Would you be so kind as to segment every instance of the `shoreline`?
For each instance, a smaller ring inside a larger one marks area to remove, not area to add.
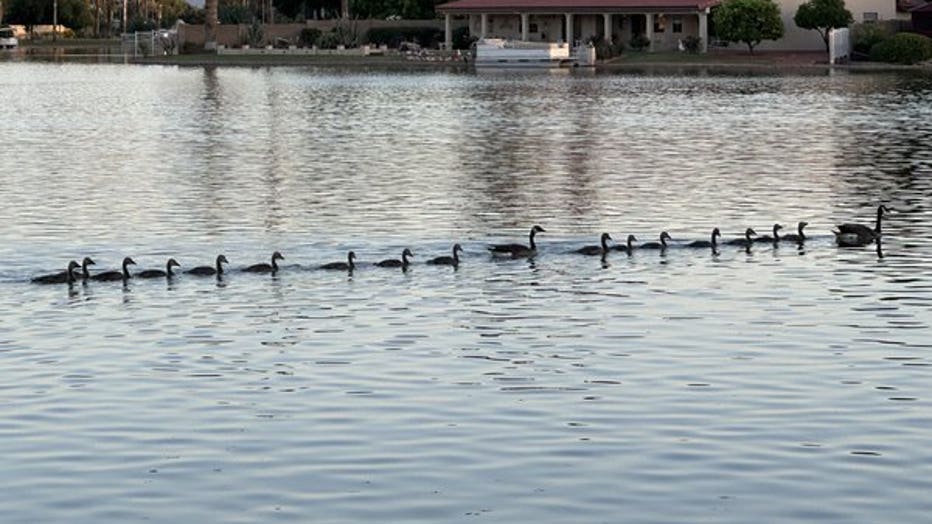
[[[94,48],[114,50],[114,40],[44,41],[26,43],[20,47],[30,59],[48,58],[57,61],[83,61],[97,57],[119,58],[116,62],[140,65],[156,65],[186,67],[318,67],[400,70],[448,70],[463,71],[474,69],[474,63],[455,60],[437,60],[411,59],[403,55],[382,56],[281,54],[242,55],[205,53],[148,57],[133,57],[107,52],[97,55],[85,52]],[[850,62],[842,64],[828,64],[825,52],[795,52],[761,51],[751,55],[742,49],[714,50],[703,55],[672,52],[650,53],[627,52],[618,57],[599,61],[592,67],[564,68],[597,71],[634,71],[646,69],[705,69],[771,71],[776,72],[801,71],[812,72],[836,70],[859,72],[906,71],[932,72],[932,62],[909,65],[868,62]],[[512,68],[530,70],[544,70],[548,68]],[[48,50],[65,51],[46,54]],[[71,55],[68,50],[79,51]]]

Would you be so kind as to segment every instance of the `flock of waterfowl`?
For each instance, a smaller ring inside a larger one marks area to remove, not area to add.
[[[173,268],[182,266],[173,258],[168,259],[165,270],[151,269],[131,274],[128,266],[137,264],[131,257],[124,258],[121,270],[113,270],[95,274],[90,273],[89,266],[96,264],[91,258],[85,257],[81,264],[73,260],[69,262],[66,271],[32,278],[32,282],[40,284],[73,283],[79,281],[126,281],[132,278],[170,278],[174,276]],[[719,245],[729,245],[750,248],[753,244],[789,242],[804,244],[807,239],[804,230],[809,223],[800,221],[795,234],[779,235],[784,226],[774,223],[771,235],[759,236],[752,228],[748,228],[743,237],[722,241],[719,228],[712,229],[710,240],[699,240],[683,244],[684,248],[707,248],[716,251]],[[890,210],[881,204],[877,210],[876,224],[874,228],[856,223],[839,224],[833,232],[837,245],[843,247],[860,247],[880,241],[882,217]],[[634,235],[628,235],[624,244],[610,245],[612,238],[609,233],[602,233],[599,245],[584,246],[572,252],[577,254],[607,256],[613,249],[631,254],[635,250],[666,250],[672,237],[664,230],[659,237],[659,242],[652,242],[636,245],[637,240]],[[529,232],[529,244],[512,243],[491,245],[487,248],[492,256],[504,256],[514,258],[532,257],[537,254],[536,235],[545,231],[540,225],[534,225]],[[217,257],[213,266],[198,266],[183,272],[192,275],[221,277],[225,270],[224,265],[229,263],[226,257],[222,254]],[[261,263],[242,268],[242,272],[257,273],[275,273],[279,270],[278,261],[285,258],[280,252],[276,251],[272,254],[270,263]],[[426,264],[458,267],[460,262],[459,255],[464,250],[458,242],[452,249],[452,256],[441,256],[428,260]],[[379,267],[407,269],[414,254],[406,248],[399,259],[387,259],[373,264]],[[353,271],[356,267],[356,254],[350,250],[346,262],[334,262],[318,266],[323,270]]]

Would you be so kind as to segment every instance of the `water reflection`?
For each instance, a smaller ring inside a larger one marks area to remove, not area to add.
[[[0,149],[5,205],[0,207],[0,360],[5,371],[0,447],[8,474],[0,510],[10,520],[299,520],[310,512],[328,522],[461,520],[468,512],[505,521],[553,520],[555,507],[582,522],[616,521],[620,505],[637,520],[674,521],[816,520],[923,521],[931,479],[922,451],[927,442],[929,350],[932,165],[919,143],[929,143],[928,78],[882,74],[744,75],[718,72],[630,74],[373,74],[312,69],[135,68],[7,63],[1,117],[14,137]],[[132,279],[124,285],[35,286],[27,280],[81,253],[105,263],[130,256],[149,268],[175,256],[187,270],[221,253],[232,261],[222,278]],[[812,222],[806,243],[684,248],[718,226],[728,235],[801,220]],[[879,201],[893,204],[881,245],[839,250],[829,232],[834,223],[870,220]],[[600,260],[569,253],[604,232],[653,240],[664,229],[675,237],[668,250],[613,251]],[[496,260],[484,249],[491,240],[526,241],[529,225],[540,222],[547,228],[535,258]],[[239,271],[277,249],[289,262],[274,277]],[[371,266],[407,247],[420,256],[407,274]],[[453,241],[465,247],[459,267],[426,266],[427,255],[448,254]],[[361,256],[355,272],[316,269],[352,249]]]

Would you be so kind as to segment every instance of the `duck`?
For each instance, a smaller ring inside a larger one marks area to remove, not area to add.
[[[747,228],[743,238],[739,238],[730,240],[725,243],[728,245],[733,245],[745,247],[748,247],[754,243],[754,240],[750,237],[758,235],[752,228]]]
[[[96,281],[110,281],[127,280],[131,278],[128,268],[129,265],[136,265],[135,261],[129,257],[124,257],[122,264],[122,271],[116,270],[108,271],[91,276],[90,279]]]
[[[778,223],[775,223],[772,228],[773,236],[765,235],[757,237],[752,241],[755,243],[777,243],[782,239],[779,235],[779,231],[783,229],[783,226]]]
[[[797,234],[790,234],[784,235],[779,239],[782,241],[804,243],[807,238],[803,231],[805,227],[806,227],[810,224],[804,221],[800,221],[797,226]]]
[[[81,270],[82,268],[81,276],[82,280],[88,280],[90,277],[88,266],[96,264],[90,257],[84,257],[81,264]]]
[[[626,239],[626,243],[623,245],[618,245],[614,246],[614,249],[620,251],[625,251],[629,256],[634,248],[634,244],[637,240],[635,236],[631,234],[629,234]]]
[[[662,231],[659,237],[659,242],[649,242],[639,245],[637,249],[657,249],[664,250],[668,247],[667,244],[667,240],[672,240],[671,236],[669,235],[667,231]]]
[[[186,271],[187,274],[203,276],[217,275],[219,277],[224,273],[223,263],[229,263],[226,257],[222,253],[216,257],[215,267],[207,266],[199,266]]]
[[[260,263],[249,266],[243,269],[244,272],[259,273],[276,273],[279,269],[277,262],[279,260],[284,260],[283,256],[279,251],[275,251],[271,257],[271,263]]]
[[[406,270],[410,263],[407,257],[412,257],[415,255],[406,247],[401,254],[401,260],[395,259],[386,259],[376,263],[375,265],[379,267],[392,268],[400,267]]]
[[[463,250],[459,243],[455,243],[452,248],[452,256],[440,256],[429,260],[425,263],[432,265],[448,265],[456,267],[459,265],[459,261],[458,252],[463,252]]]
[[[847,223],[836,226],[839,231],[832,231],[836,238],[836,242],[839,246],[846,247],[851,246],[855,247],[869,244],[879,240],[881,236],[881,230],[882,218],[885,213],[889,213],[889,209],[885,205],[881,204],[877,210],[876,226],[873,230],[867,226],[860,224]]]
[[[718,245],[718,240],[721,236],[720,230],[717,227],[712,230],[711,235],[710,241],[702,240],[694,241],[686,245],[687,248],[711,248],[715,249]]]
[[[180,267],[180,264],[173,258],[169,258],[166,264],[166,268],[164,271],[160,269],[152,269],[141,271],[134,276],[137,278],[153,278],[164,277],[171,278],[175,275],[172,270],[173,267]]]
[[[538,225],[534,225],[531,229],[529,235],[529,246],[515,243],[507,244],[498,244],[487,246],[492,255],[518,257],[530,257],[535,255],[537,251],[535,240],[536,233],[547,231]]]
[[[68,265],[66,271],[52,274],[35,277],[31,281],[32,283],[41,284],[55,284],[66,283],[71,284],[75,282],[75,278],[74,271],[81,266],[76,261],[72,260]]]
[[[354,261],[356,257],[355,253],[353,251],[349,251],[347,257],[347,262],[334,262],[322,265],[319,269],[328,270],[342,270],[351,272],[355,269],[355,265]]]
[[[593,245],[585,246],[574,251],[574,253],[586,255],[605,255],[610,249],[608,245],[608,241],[613,240],[609,233],[605,232],[600,235],[600,245]]]

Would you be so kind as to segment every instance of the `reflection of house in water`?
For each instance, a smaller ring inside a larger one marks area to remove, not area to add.
[[[628,44],[632,38],[639,35],[646,38],[652,50],[676,50],[680,41],[689,36],[701,37],[704,51],[708,40],[708,20],[710,8],[720,2],[716,0],[455,0],[435,8],[446,17],[446,43],[452,43],[452,17],[467,17],[470,33],[481,38],[502,38],[526,41],[567,42],[579,43],[598,38]]]

